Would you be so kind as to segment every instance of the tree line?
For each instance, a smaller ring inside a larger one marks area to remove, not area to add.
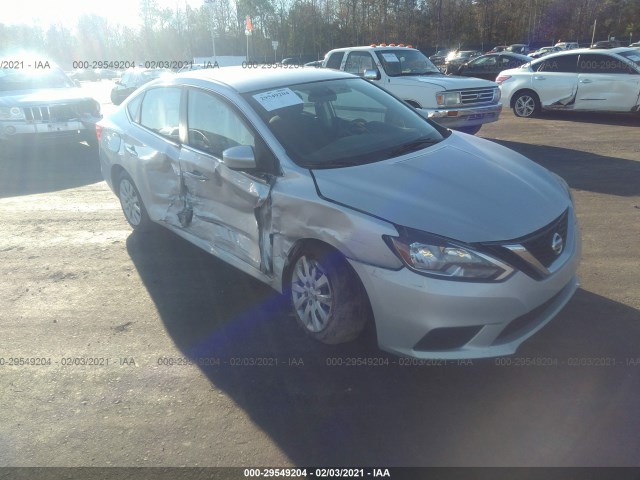
[[[108,22],[105,18],[94,15],[81,15],[74,29],[63,25],[52,25],[46,28],[29,25],[0,25],[0,53],[4,54],[18,49],[38,51],[67,67],[75,60],[164,61],[190,59],[215,55],[246,55],[246,17],[250,16],[253,29],[249,41],[250,59],[271,60],[292,57],[319,59],[331,48],[374,43],[409,43],[429,54],[438,48],[482,48],[486,50],[498,44],[524,43],[534,45],[548,45],[561,40],[589,42],[596,21],[596,41],[613,36],[625,42],[640,38],[640,0],[204,0],[201,6],[193,7],[179,0],[174,8],[160,8],[155,0],[142,0],[139,15],[141,25],[138,29]],[[272,49],[272,41],[279,41],[277,52]]]

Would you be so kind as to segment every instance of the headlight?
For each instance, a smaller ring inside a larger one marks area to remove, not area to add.
[[[441,107],[448,106],[457,106],[461,105],[461,96],[460,92],[437,92],[436,97],[437,105]]]
[[[24,120],[25,118],[24,114],[21,108],[17,107],[0,107],[0,120]]]
[[[500,88],[496,88],[494,89],[493,102],[495,102],[496,103],[500,101],[501,97],[501,92]]]
[[[503,280],[513,273],[514,269],[508,265],[488,255],[475,251],[468,246],[457,244],[444,238],[429,234],[413,232],[401,237],[384,236],[385,240],[390,247],[400,258],[406,266],[417,273],[454,280],[497,281]]]

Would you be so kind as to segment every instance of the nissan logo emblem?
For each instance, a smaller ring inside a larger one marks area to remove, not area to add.
[[[563,241],[562,236],[558,233],[556,232],[553,236],[551,244],[551,247],[554,252],[556,256],[560,255],[563,249]]]

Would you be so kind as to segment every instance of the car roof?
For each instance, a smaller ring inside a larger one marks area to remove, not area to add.
[[[542,59],[548,59],[567,55],[582,54],[593,54],[595,49],[600,53],[611,54],[615,54],[627,51],[633,50],[633,48],[625,47],[615,47],[617,48],[605,49],[581,48],[552,53],[541,58]]]
[[[413,47],[401,46],[392,46],[388,45],[384,46],[379,45],[373,46],[364,46],[346,47],[333,49],[327,53],[330,53],[340,51],[354,50],[359,51],[368,51],[389,50],[417,50]]]
[[[223,68],[203,69],[179,73],[169,79],[167,83],[182,84],[198,84],[204,87],[209,81],[217,84],[226,86],[241,94],[257,90],[282,87],[293,84],[344,78],[358,78],[351,74],[331,69],[312,69],[306,68],[276,69],[247,68],[239,67],[221,67]]]

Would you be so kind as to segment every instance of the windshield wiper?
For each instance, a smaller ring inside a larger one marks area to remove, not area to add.
[[[390,153],[395,156],[416,151],[428,146],[433,145],[441,141],[436,139],[430,138],[421,138],[408,143],[394,149]]]

